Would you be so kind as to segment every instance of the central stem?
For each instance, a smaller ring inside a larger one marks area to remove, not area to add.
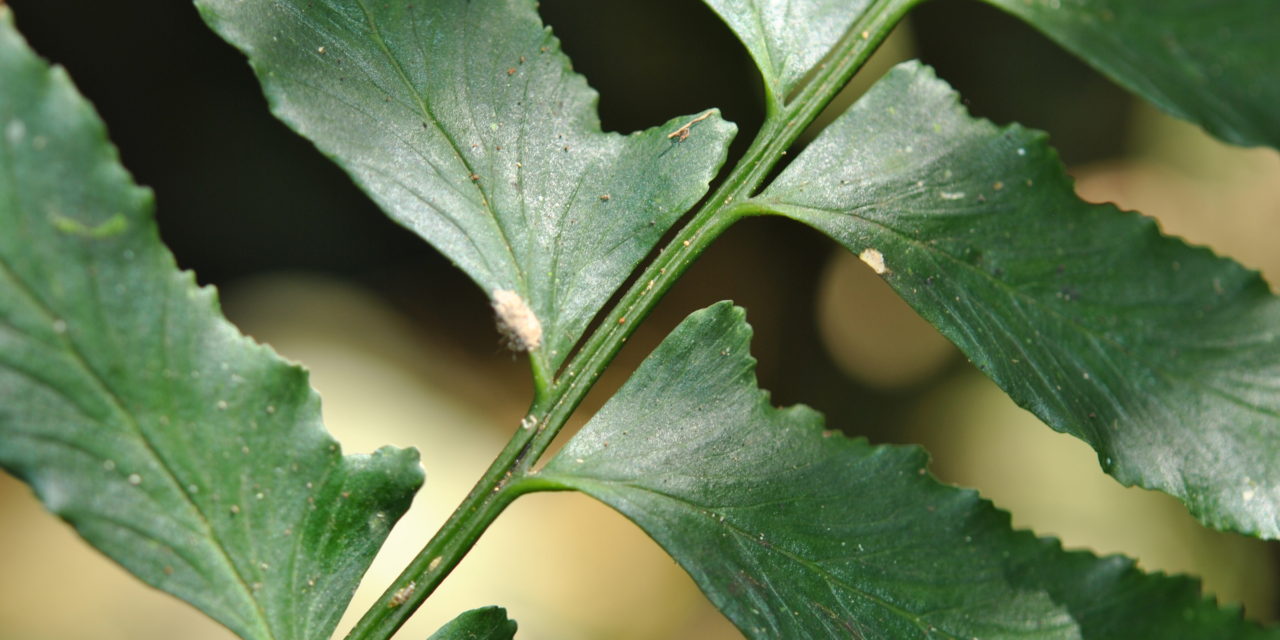
[[[738,220],[757,211],[748,201],[797,137],[839,91],[917,0],[879,0],[865,11],[832,50],[811,81],[783,106],[770,100],[768,115],[752,144],[730,174],[672,240],[646,268],[554,380],[548,383],[545,371],[534,365],[536,396],[521,426],[479,481],[437,533],[350,632],[347,640],[388,639],[457,565],[497,516],[519,495],[539,489],[537,483],[527,481],[532,469],[638,324],[711,242]]]

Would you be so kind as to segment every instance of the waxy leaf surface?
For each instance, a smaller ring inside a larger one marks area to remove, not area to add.
[[[146,582],[183,598],[245,638],[311,640],[328,636],[377,549],[424,479],[414,451],[385,448],[372,455],[343,456],[321,424],[318,398],[308,386],[306,373],[244,337],[219,314],[214,291],[196,287],[190,274],[179,272],[156,232],[150,192],[133,185],[107,141],[103,126],[63,73],[38,60],[13,29],[11,13],[0,5],[0,399],[0,465],[31,485],[40,499],[91,543]]]
[[[490,606],[464,612],[431,635],[427,640],[512,640],[518,627],[515,621],[508,619],[506,610],[500,607]]]
[[[1280,303],[1258,274],[1200,248],[1161,235],[1153,219],[1079,201],[1044,135],[1015,126],[1003,128],[968,117],[951,88],[917,63],[898,66],[820,136],[754,202],[758,207],[800,220],[824,232],[877,268],[890,285],[1015,399],[1054,428],[1081,437],[1097,450],[1104,469],[1123,483],[1165,491],[1183,500],[1193,514],[1211,526],[1272,538],[1280,537],[1280,352]]]
[[[1194,580],[1143,575],[1125,558],[1063,552],[1056,541],[1010,530],[1008,517],[970,491],[944,486],[926,472],[927,456],[918,447],[874,446],[824,430],[820,416],[806,408],[776,409],[756,386],[749,349],[750,332],[741,310],[724,303],[693,314],[656,349],[618,393],[538,476],[549,486],[582,490],[615,508],[642,527],[688,571],[704,592],[750,638],[1069,638],[1129,640],[1184,638],[1275,638],[1200,596]]]
[[[462,268],[489,296],[498,291],[517,291],[539,320],[543,336],[532,356],[550,370],[563,361],[591,318],[668,228],[701,197],[722,161],[735,128],[713,112],[676,118],[655,128],[629,135],[601,132],[595,108],[596,94],[571,69],[556,40],[540,22],[533,0],[442,0],[426,2],[376,2],[365,0],[282,0],[267,2],[198,0],[208,24],[250,58],[276,115],[332,157],[392,218],[421,235]]]
[[[740,39],[754,60],[761,73],[770,97],[781,101],[829,51],[859,17],[873,4],[873,0],[705,0]]]
[[[985,0],[1010,13],[1020,17],[1110,77],[1174,115],[1196,123],[1222,139],[1237,144],[1280,146],[1280,46],[1280,7],[1272,0]]]

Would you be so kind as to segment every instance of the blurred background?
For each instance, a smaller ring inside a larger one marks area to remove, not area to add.
[[[226,314],[246,332],[309,367],[323,399],[326,422],[348,451],[370,451],[385,443],[421,450],[428,483],[378,559],[352,606],[356,618],[442,522],[518,423],[529,397],[526,367],[498,344],[486,297],[424,242],[386,220],[340,171],[270,116],[245,60],[203,26],[189,3],[168,1],[9,0],[20,28],[40,54],[64,66],[102,115],[129,171],[156,191],[161,232],[182,265],[221,290]],[[588,416],[681,318],[720,299],[732,299],[748,309],[761,383],[779,404],[805,403],[827,414],[829,426],[879,442],[921,442],[933,453],[935,472],[946,481],[978,488],[1024,527],[1100,553],[1126,553],[1148,570],[1197,573],[1221,601],[1242,604],[1251,619],[1274,620],[1280,607],[1280,552],[1276,545],[1203,529],[1166,496],[1120,486],[1102,473],[1090,448],[1048,429],[1009,401],[858,261],[805,227],[776,220],[748,220],[728,232],[690,271],[633,339],[579,414]],[[836,106],[846,105],[890,64],[920,57],[960,91],[972,112],[1000,123],[1015,121],[1048,131],[1087,200],[1108,201],[1158,217],[1166,231],[1206,245],[1280,280],[1280,158],[1275,151],[1232,149],[1138,102],[1021,23],[976,2],[935,0],[914,11]],[[399,637],[420,638],[463,609],[492,604],[507,606],[525,638],[738,638],[674,563],[627,521],[581,495],[547,494],[519,499]],[[696,0],[653,0],[637,3],[543,0],[541,10],[580,72],[599,90],[602,121],[607,130],[631,131],[716,105],[743,130],[739,153],[763,116],[751,61],[725,27]],[[0,473],[0,639],[231,638],[230,634],[180,602],[139,583],[85,545],[63,523],[46,514],[24,485]]]

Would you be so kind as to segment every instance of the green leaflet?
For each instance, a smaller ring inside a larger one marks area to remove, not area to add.
[[[788,0],[704,0],[724,20],[744,44],[760,70],[771,102],[785,100],[788,95],[848,30],[855,20],[873,4],[873,0],[807,0],[796,2]]]
[[[967,116],[953,91],[917,63],[898,66],[802,153],[753,203],[765,210],[797,219],[825,232],[876,269],[913,307],[957,344],[1013,398],[1056,429],[1082,438],[1096,448],[1104,468],[1123,483],[1162,490],[1180,498],[1198,518],[1209,525],[1270,538],[1280,537],[1280,353],[1280,304],[1257,274],[1209,252],[1160,235],[1153,220],[1080,201],[1043,135],[1014,126],[1001,129]]]
[[[318,399],[308,386],[306,373],[240,335],[219,313],[213,291],[196,287],[190,274],[180,273],[156,234],[150,193],[131,184],[98,120],[61,70],[50,69],[30,52],[14,30],[9,9],[0,6],[0,342],[0,465],[29,483],[47,507],[73,525],[85,539],[150,584],[185,599],[245,638],[309,640],[328,636],[377,549],[422,482],[416,451],[385,448],[372,455],[344,456],[320,423]]]
[[[1276,81],[1280,70],[1280,11],[1272,0],[985,0],[991,4],[1020,17],[1122,85],[1174,115],[1196,123],[1222,139],[1236,144],[1280,146],[1280,81]]]
[[[509,640],[514,638],[517,627],[516,622],[507,618],[506,610],[500,607],[490,606],[464,612],[431,635],[427,640]]]
[[[1269,637],[1262,630],[1200,597],[1194,580],[1141,575],[1128,560],[1062,552],[1056,541],[1009,530],[1008,517],[970,491],[943,486],[926,473],[927,456],[917,447],[873,446],[824,430],[820,417],[806,408],[776,409],[756,386],[748,346],[750,334],[741,310],[725,302],[691,315],[656,349],[608,404],[536,477],[546,486],[581,490],[614,507],[641,526],[681,563],[712,601],[750,638],[1094,638],[1135,639]]]
[[[985,0],[1023,19],[1122,85],[1174,115],[1196,123],[1222,139],[1236,144],[1280,146],[1280,82],[1276,81],[1280,56],[1280,14],[1271,0]],[[771,101],[784,100],[860,16],[869,12],[901,10],[919,0],[703,0],[717,12],[744,43],[762,72]],[[864,37],[876,40],[885,34],[867,33]]]
[[[517,293],[503,309],[519,311],[526,303],[541,325],[541,340],[531,356],[542,371],[554,371],[598,310],[669,227],[703,195],[736,129],[713,112],[674,119],[653,129],[625,136],[600,132],[593,91],[573,72],[557,41],[539,21],[533,0],[378,2],[366,0],[286,0],[275,2],[197,1],[214,31],[245,52],[261,79],[275,114],[337,161],[394,219],[423,236],[462,268],[491,297],[500,290]]]

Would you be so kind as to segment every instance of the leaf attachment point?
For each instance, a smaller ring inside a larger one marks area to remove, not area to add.
[[[547,486],[586,492],[630,517],[674,556],[721,611],[751,638],[861,637],[868,638],[1266,638],[1264,631],[1202,598],[1194,580],[1141,574],[1129,560],[1063,552],[1056,541],[1010,530],[1008,517],[970,491],[941,485],[926,472],[926,455],[917,447],[875,446],[825,430],[819,415],[804,407],[776,409],[756,386],[748,346],[750,334],[741,309],[724,302],[690,316],[647,359],[624,386],[537,476]]]
[[[1001,128],[967,115],[953,90],[916,62],[897,66],[803,151],[753,203],[761,208],[810,224],[866,259],[868,245],[893,258],[893,269],[882,274],[896,291],[1018,402],[1054,428],[1084,439],[1097,450],[1102,467],[1124,484],[1162,490],[1182,500],[1196,517],[1211,526],[1269,538],[1280,537],[1280,360],[1280,302],[1257,273],[1160,233],[1152,219],[1080,201],[1044,135],[1015,125]]]
[[[275,115],[331,156],[396,221],[419,234],[464,270],[487,293],[513,291],[538,319],[542,335],[535,346],[530,333],[505,332],[517,349],[528,351],[542,372],[556,372],[600,308],[676,220],[703,196],[725,156],[736,127],[711,110],[627,135],[602,132],[596,111],[597,94],[572,69],[556,38],[541,23],[533,0],[394,2],[354,2],[350,0],[282,0],[275,2],[197,1],[210,27],[245,53],[259,75]],[[678,146],[668,136],[678,131]]]
[[[511,349],[518,352],[529,352],[538,348],[542,341],[542,325],[527,303],[517,292],[510,290],[494,290],[491,297],[491,305],[495,312],[498,329]]]

